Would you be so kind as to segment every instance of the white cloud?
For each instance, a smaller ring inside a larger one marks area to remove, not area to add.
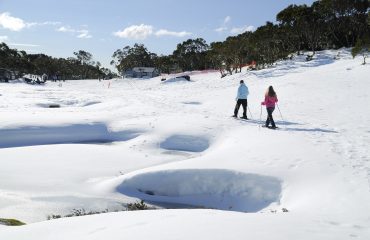
[[[0,42],[6,42],[4,41],[8,40],[8,36],[0,36]]]
[[[39,50],[27,49],[17,49],[20,50],[24,51],[28,54],[32,53],[36,54],[34,53],[40,53],[40,51]]]
[[[226,24],[231,21],[231,17],[230,16],[226,16],[224,20],[224,24]]]
[[[56,26],[61,24],[61,22],[46,21],[44,22],[34,22],[26,23],[26,27],[31,28],[31,27],[40,26]]]
[[[8,45],[12,46],[27,47],[39,47],[40,45],[31,44],[17,43],[9,43]]]
[[[166,36],[183,37],[192,35],[192,33],[184,31],[179,32],[169,31],[165,29],[161,29],[159,30],[154,34],[159,37],[162,36]]]
[[[77,32],[80,33],[77,37],[78,38],[86,38],[84,39],[92,38],[92,36],[90,35],[88,30],[81,30]]]
[[[74,32],[72,33],[76,32],[76,30],[71,28],[72,27],[66,26],[62,26],[57,29],[56,30],[56,31],[61,32]]]
[[[243,33],[247,31],[254,31],[255,27],[254,29],[254,26],[245,26],[241,27],[238,27],[240,28],[236,27],[232,28],[230,32],[232,34],[239,34]]]
[[[153,27],[154,26],[141,24],[142,25],[133,25],[124,29],[125,30],[114,32],[113,34],[118,37],[123,38],[132,39],[143,40],[153,34]]]
[[[43,22],[25,22],[22,18],[12,17],[9,12],[5,12],[0,14],[0,27],[11,30],[12,31],[19,31],[24,29],[25,28],[30,28],[38,26],[45,26],[49,25],[54,26],[59,25],[62,23],[60,22],[47,21]]]
[[[0,14],[0,26],[3,28],[8,29],[12,31],[19,31],[26,27],[26,24],[22,19],[10,16],[10,13],[6,12]]]
[[[56,31],[61,32],[67,33],[71,33],[75,35],[76,35],[77,38],[83,38],[85,39],[92,38],[92,35],[89,34],[89,30],[85,29],[79,30],[72,28],[69,26],[62,26],[58,28],[57,27]]]
[[[130,39],[143,40],[153,35],[158,36],[156,37],[168,36],[179,37],[183,37],[192,35],[192,33],[191,32],[183,31],[178,32],[174,31],[170,31],[166,29],[161,29],[157,31],[154,32],[154,27],[150,25],[140,24],[142,25],[133,25],[126,28],[121,31],[114,32],[113,35],[117,36],[117,37]]]
[[[28,53],[37,53],[41,51],[36,49],[39,49],[40,45],[25,43],[7,43],[7,44],[10,48],[14,48],[20,51],[26,51]]]
[[[227,26],[230,21],[231,21],[231,17],[230,16],[226,16],[223,21],[221,26],[213,30],[219,33],[222,33],[227,31],[228,29],[228,27]]]
[[[7,43],[8,46],[13,47],[24,49],[22,48],[27,47],[35,48],[40,47],[40,45],[25,43]],[[9,40],[9,37],[7,36],[0,36],[0,42],[4,42]]]
[[[218,27],[220,28],[216,28],[215,31],[221,33],[225,31],[227,31],[228,28],[226,27]]]

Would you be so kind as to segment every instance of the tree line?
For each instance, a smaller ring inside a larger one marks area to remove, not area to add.
[[[136,44],[132,47],[127,46],[114,52],[111,64],[115,66],[119,72],[124,71],[136,66],[147,67],[157,67],[164,73],[210,69],[217,69],[224,75],[240,71],[242,66],[255,60],[258,68],[263,68],[271,65],[278,60],[293,57],[292,53],[300,54],[304,51],[311,51],[311,55],[307,56],[307,60],[311,60],[316,51],[327,49],[338,49],[344,47],[353,47],[353,56],[368,51],[370,44],[370,23],[369,0],[322,0],[314,2],[311,6],[303,5],[290,5],[278,13],[276,17],[276,23],[269,22],[252,32],[248,31],[236,36],[229,37],[224,41],[207,44],[203,38],[189,39],[179,44],[171,55],[159,55],[149,52],[143,44]]]
[[[75,57],[63,58],[56,58],[43,54],[28,54],[24,51],[19,51],[16,49],[12,49],[4,43],[0,43],[0,67],[14,71],[18,77],[22,77],[22,75],[27,73],[40,75],[47,74],[49,79],[61,80],[70,79],[93,79],[112,78],[118,76],[110,70],[101,66],[100,62],[95,62],[91,53],[81,50],[73,53]]]

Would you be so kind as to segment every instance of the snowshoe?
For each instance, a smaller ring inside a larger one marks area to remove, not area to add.
[[[264,128],[272,129],[275,130],[279,128],[275,126],[275,127],[270,126],[262,125],[263,129]]]

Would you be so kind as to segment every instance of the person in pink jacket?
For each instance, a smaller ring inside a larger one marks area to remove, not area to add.
[[[261,102],[261,105],[265,105],[268,114],[267,119],[265,125],[265,127],[269,127],[270,122],[271,123],[271,127],[272,129],[276,129],[277,128],[273,119],[272,114],[275,108],[275,103],[279,101],[278,100],[276,93],[273,88],[272,86],[269,86],[268,90],[266,91],[265,98],[263,102]]]

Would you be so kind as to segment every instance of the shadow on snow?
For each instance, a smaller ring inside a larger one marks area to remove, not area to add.
[[[279,202],[281,197],[282,187],[282,182],[275,177],[249,173],[245,173],[223,169],[176,169],[172,170],[164,170],[139,174],[125,179],[116,189],[118,192],[128,196],[135,197],[160,206],[168,208],[208,208],[234,211],[249,212],[257,212],[269,206],[270,204]]]
[[[82,143],[97,143],[110,143],[116,141],[126,141],[135,138],[141,134],[141,131],[135,130],[116,131],[116,132],[109,130],[105,123],[90,123],[88,124],[74,124],[63,126],[26,126],[17,128],[5,129],[0,129],[0,148],[5,148],[40,145],[55,144]]]

